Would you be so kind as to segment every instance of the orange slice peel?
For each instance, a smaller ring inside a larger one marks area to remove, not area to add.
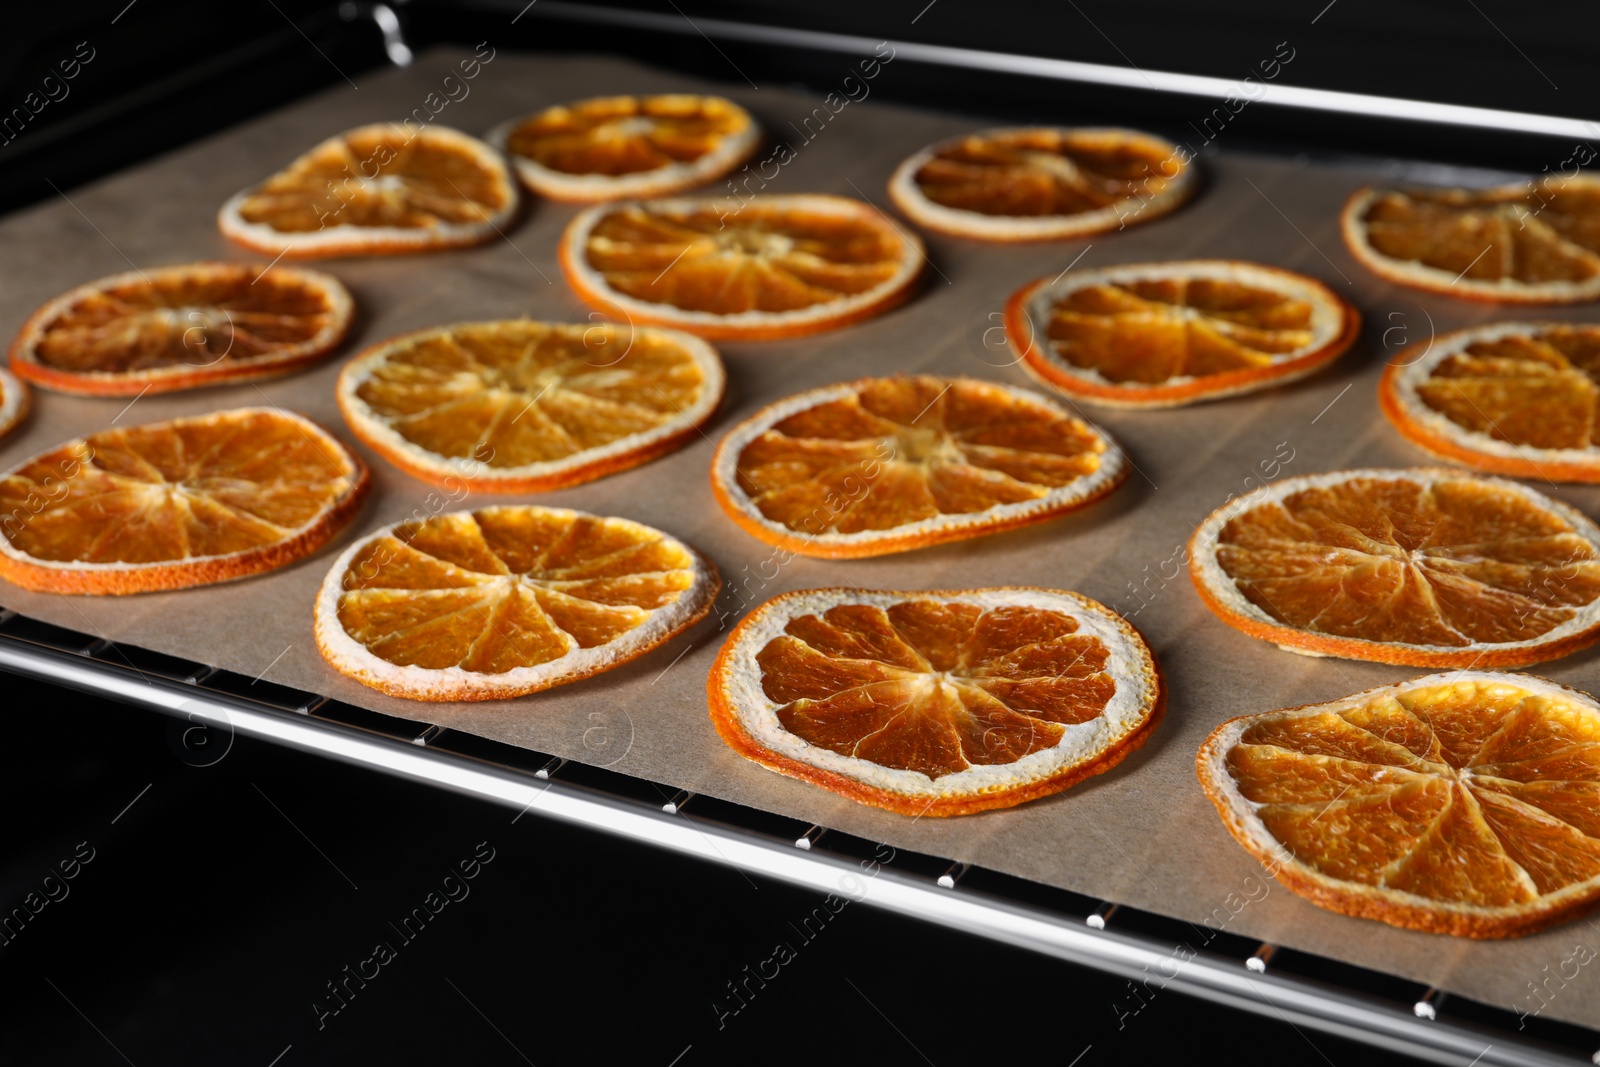
[[[1579,174],[1571,178],[1557,176],[1487,189],[1449,188],[1414,189],[1360,188],[1349,198],[1341,216],[1341,233],[1352,255],[1372,272],[1392,282],[1466,300],[1529,304],[1565,304],[1600,299],[1600,179]]]
[[[816,589],[786,593],[761,605],[742,620],[723,645],[707,680],[711,718],[720,737],[741,756],[859,802],[910,816],[954,816],[1014,805],[1055,793],[1114,766],[1144,742],[1164,711],[1164,691],[1153,656],[1138,633],[1121,617],[1086,597],[1058,590],[1014,587],[924,592]]]
[[[726,514],[758,540],[801,554],[829,558],[874,556],[976,537],[1044,521],[1086,506],[1110,493],[1128,477],[1130,463],[1108,434],[1034,391],[974,379],[903,376],[862,379],[803,392],[765,407],[727,433],[712,459],[712,492]]]
[[[312,553],[335,536],[354,515],[369,486],[366,468],[341,443],[306,417],[277,409],[245,408],[132,427],[115,428],[75,440],[30,459],[0,476],[0,577],[32,591],[85,594],[127,594],[216,583],[281,568]]]
[[[601,205],[582,211],[566,226],[559,252],[563,274],[580,297],[599,310],[627,322],[679,328],[710,339],[761,340],[797,336],[837,328],[878,315],[908,298],[926,260],[920,240],[865,203],[844,197],[808,194],[739,198],[683,198]]]
[[[228,239],[265,255],[309,258],[411,252],[476,245],[503,233],[519,207],[518,185],[503,157],[495,149],[463,133],[441,126],[410,127],[396,122],[359,127],[323,141],[278,173],[230,198],[219,211],[219,228]]]
[[[1575,323],[1505,322],[1447,333],[1398,353],[1385,371],[1379,386],[1380,408],[1402,436],[1430,453],[1494,473],[1550,481],[1600,482],[1600,327]]]
[[[376,345],[345,365],[337,387],[338,403],[355,435],[410,475],[448,488],[497,493],[541,492],[585,482],[647,462],[698,436],[723,397],[725,374],[718,354],[702,339],[678,331],[597,324],[563,324],[510,320],[447,326],[413,332]]]
[[[117,396],[139,395],[258,379],[291,373],[323,358],[340,344],[350,328],[354,305],[348,290],[331,275],[307,269],[220,262],[207,262],[119,274],[82,285],[46,303],[30,316],[11,345],[10,360],[15,373],[47,389],[84,395]]]
[[[26,417],[31,407],[31,398],[28,386],[5,369],[0,368],[0,437],[3,437],[17,427]]]
[[[1456,670],[1374,689],[1335,701],[1231,719],[1212,733],[1197,755],[1197,776],[1231,834],[1285,886],[1320,907],[1411,929],[1477,938],[1517,937],[1577,916],[1600,897],[1600,705],[1588,694],[1527,675]]]
[[[760,128],[746,110],[726,98],[689,94],[597,97],[560,105],[500,125],[486,139],[506,154],[524,185],[549,199],[581,203],[669,195],[724,177],[749,159],[761,142]]]
[[[930,145],[900,163],[890,180],[889,192],[897,207],[920,226],[946,235],[1004,242],[1071,239],[1157,219],[1181,207],[1199,187],[1196,170],[1176,145],[1151,135],[1127,129],[1029,127],[986,130]]]
[[[1026,285],[1010,297],[1005,314],[1006,337],[1029,374],[1075,397],[1112,407],[1163,407],[1251,392],[1307,376],[1346,352],[1359,335],[1361,318],[1355,307],[1320,282],[1292,272],[1241,261],[1199,260],[1124,265],[1071,271]]]
[[[333,564],[319,592],[314,616],[317,645],[332,666],[363,684],[394,696],[427,701],[479,701],[519,696],[587,677],[642,656],[705,617],[721,585],[715,568],[694,549],[660,531],[626,519],[596,516],[568,509],[521,505],[449,513],[385,527],[351,545]]]
[[[1600,529],[1578,510],[1517,483],[1444,469],[1351,470],[1283,479],[1228,502],[1201,523],[1189,541],[1190,574],[1203,602],[1229,626],[1289,651],[1426,667],[1514,667],[1558,658],[1600,640]]]

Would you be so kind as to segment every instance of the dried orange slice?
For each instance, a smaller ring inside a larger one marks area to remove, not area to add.
[[[917,593],[818,588],[784,594],[757,607],[735,628],[720,652],[708,677],[708,700],[715,730],[736,752],[781,773],[824,787],[855,801],[909,815],[953,816],[1006,807],[1058,792],[1112,767],[1144,742],[1164,708],[1164,692],[1151,651],[1129,623],[1093,600],[1065,591],[1015,587]]]
[[[1249,392],[1304,377],[1343,354],[1360,334],[1360,315],[1354,306],[1314,279],[1288,271],[1240,261],[1200,260],[1126,265],[1068,272],[1023,286],[1007,302],[1006,336],[1029,373],[1084,400],[1115,406],[1160,407]]]
[[[384,123],[357,128],[326,140],[259,185],[236,194],[220,209],[219,226],[226,237],[248,248],[271,256],[322,257],[418,251],[473,245],[492,239],[510,222],[518,206],[517,186],[503,157],[481,141],[446,127]]]
[[[890,180],[889,192],[896,205],[921,227],[956,236],[1007,242],[1074,238],[1153,220],[1174,211],[1192,196],[1199,182],[1186,150],[1155,136],[1127,129],[1030,127],[986,130],[927,146],[901,163]]]
[[[26,416],[31,406],[31,398],[27,386],[7,371],[0,367],[0,437],[4,436],[17,426]]]
[[[368,488],[367,469],[339,441],[305,417],[278,409],[246,408],[100,432],[45,452],[0,475],[0,577],[25,588],[57,593],[126,594],[212,584],[280,568],[312,553],[338,533],[353,516]]]
[[[735,427],[721,440],[712,462],[712,488],[719,505],[737,524],[762,541],[808,556],[843,558],[879,555],[981,536],[1049,519],[1090,504],[1115,489],[1128,476],[1127,460],[1108,434],[1031,390],[971,379],[899,376],[862,379],[804,392],[769,405]]]
[[[523,320],[462,324],[419,331],[386,341],[346,364],[336,388],[340,407],[355,434],[408,474],[447,487],[499,493],[538,492],[578,484],[646,462],[676,448],[701,431],[721,400],[725,377],[719,356],[704,340],[678,331],[609,325],[554,324]]]
[[[50,389],[77,394],[111,396],[153,393],[288,374],[327,355],[344,339],[351,322],[354,302],[341,282],[325,273],[301,269],[215,262],[130,272],[87,283],[51,300],[32,314],[11,346],[10,359],[17,374]]]
[[[1230,626],[1291,651],[1418,666],[1516,667],[1560,657],[1600,640],[1600,530],[1579,511],[1520,484],[1440,469],[1374,470],[1342,471],[1285,479],[1246,494],[1219,508],[1198,527],[1189,543],[1190,571],[1202,600]]]
[[[766,339],[801,335],[839,327],[873,316],[907,299],[925,258],[920,242],[863,202],[828,195],[786,195],[749,198],[685,198],[598,206],[583,211],[567,226],[560,248],[561,268],[578,295],[598,309],[634,322],[678,327],[711,339]]]
[[[1600,179],[1582,175],[1570,178],[1556,177],[1487,189],[1445,188],[1403,190],[1368,187],[1353,193],[1342,213],[1342,232],[1349,250],[1364,266],[1389,281],[1465,299],[1509,303],[1558,304],[1600,299]]]
[[[1213,732],[1196,759],[1200,781],[1233,836],[1291,890],[1326,909],[1413,929],[1478,938],[1521,936],[1573,917],[1600,898],[1600,707],[1590,695],[1532,676],[1458,670],[1373,689],[1334,702],[1235,718]]]
[[[499,126],[487,139],[506,153],[524,184],[537,193],[555,200],[587,203],[633,197],[665,196],[709,182],[732,172],[750,157],[760,143],[760,129],[746,110],[726,98],[690,94],[598,97],[553,107]]]
[[[316,604],[315,638],[324,656],[337,670],[370,687],[395,696],[428,701],[476,701],[519,696],[596,674],[647,653],[705,616],[721,585],[714,567],[690,547],[653,528],[624,519],[599,517],[561,508],[507,506],[452,513],[386,527],[352,545],[337,560],[322,585]]]
[[[1401,352],[1386,369],[1379,387],[1380,408],[1402,435],[1432,453],[1496,473],[1564,481],[1600,483],[1600,327],[1578,324],[1511,322],[1478,327],[1445,334]]]

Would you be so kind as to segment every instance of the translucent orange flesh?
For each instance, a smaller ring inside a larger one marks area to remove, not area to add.
[[[547,326],[529,321],[462,327],[412,341],[389,353],[357,389],[357,395],[405,439],[436,455],[477,460],[494,469],[560,460],[669,423],[701,401],[707,386],[703,372],[686,351],[661,335],[608,326]]]
[[[1275,359],[1306,348],[1313,342],[1313,306],[1306,301],[1282,293],[1222,279],[1172,277],[1092,285],[1072,291],[1053,306],[1046,340],[1057,356],[1073,366],[1094,371],[1114,383],[1158,384],[1178,377],[1201,376],[1271,366]]]
[[[350,488],[353,473],[346,459],[309,435],[302,423],[270,413],[254,412],[105,431],[36,458],[0,482],[0,528],[13,547],[39,560],[147,564],[232,554],[274,544],[314,520]]]
[[[828,303],[870,290],[892,279],[902,267],[903,243],[888,223],[865,216],[831,216],[778,207],[756,201],[667,213],[639,205],[624,206],[605,215],[591,231],[586,248],[587,261],[613,289],[639,300],[717,314],[791,311]]]
[[[822,403],[783,419],[744,448],[737,461],[739,484],[765,518],[810,535],[885,530],[944,515],[968,515],[1002,505],[1036,499],[1099,470],[1106,445],[1084,422],[1020,400],[1004,388],[980,382],[920,376],[871,380],[852,396]]]
[[[251,267],[218,268],[200,271],[156,272],[148,279],[107,286],[77,300],[43,325],[33,353],[41,364],[71,372],[129,373],[174,367],[217,368],[273,356],[310,341],[329,324],[333,312],[325,292],[288,274]]]
[[[978,765],[1007,764],[1059,743],[1066,725],[1098,718],[1115,692],[1116,682],[1104,669],[1110,653],[1098,638],[1079,634],[1077,621],[1060,613],[1032,607],[979,608],[973,605],[923,599],[902,601],[887,608],[852,603],[795,619],[757,655],[765,694],[782,705],[775,713],[785,729],[813,745],[896,769],[914,771],[936,778]]]
[[[375,655],[394,664],[434,669],[456,667],[475,673],[496,674],[553,661],[576,649],[605,645],[640,625],[654,609],[673,603],[694,581],[694,559],[684,547],[632,523],[530,507],[491,508],[467,514],[449,514],[405,525],[365,546],[347,566],[337,612],[343,630]]]
[[[1600,565],[1594,547],[1562,518],[1503,486],[1467,479],[1422,484],[1356,478],[1335,485],[1293,493],[1280,502],[1260,505],[1231,519],[1220,533],[1216,559],[1243,595],[1271,617],[1297,629],[1373,641],[1449,647],[1533,640],[1551,631],[1600,596]]]
[[[1489,190],[1386,191],[1369,205],[1363,219],[1369,244],[1379,253],[1397,260],[1416,262],[1471,281],[1528,283],[1579,282],[1600,274],[1600,190],[1549,178],[1537,184]]]
[[[613,97],[547,109],[518,126],[507,139],[507,150],[513,155],[529,158],[552,170],[571,174],[617,176],[650,171],[676,164],[691,163],[716,149],[727,137],[749,127],[749,119],[726,101],[712,97],[687,96]]]
[[[970,136],[939,151],[915,173],[914,180],[924,197],[946,207],[998,216],[1064,216],[1099,210],[1118,203],[1148,200],[1166,189],[1186,165],[1157,142],[1115,134],[1035,130],[997,136]]]
[[[1488,435],[1497,440],[1539,448],[1586,448],[1600,442],[1596,416],[1600,401],[1600,327],[1573,326],[1547,330],[1527,336],[1508,336],[1495,341],[1476,342],[1441,361],[1416,388],[1422,402],[1462,428]]]
[[[361,130],[321,145],[263,183],[241,204],[240,215],[246,222],[262,224],[286,233],[309,233],[335,225],[375,228],[432,229],[442,225],[481,223],[505,208],[511,195],[502,178],[488,165],[487,158],[423,130],[413,131],[397,124],[377,131]]]
[[[1464,681],[1387,695],[1334,714],[1268,716],[1248,729],[1226,759],[1229,772],[1270,833],[1301,862],[1332,877],[1411,893],[1434,900],[1486,906],[1516,905],[1600,874],[1600,717],[1588,708],[1517,688],[1510,678],[1505,682]]]

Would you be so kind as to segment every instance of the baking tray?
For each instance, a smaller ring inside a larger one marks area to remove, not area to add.
[[[1241,713],[1332,698],[1419,673],[1390,666],[1297,658],[1236,634],[1206,613],[1174,563],[1193,525],[1225,498],[1270,478],[1357,465],[1396,466],[1424,461],[1381,422],[1372,399],[1377,373],[1399,344],[1497,317],[1497,311],[1393,289],[1364,273],[1336,239],[1336,211],[1352,187],[1389,176],[1375,161],[1327,165],[1230,152],[1222,139],[1198,201],[1170,219],[1084,241],[1010,249],[932,238],[927,284],[911,304],[850,330],[790,342],[721,346],[730,370],[729,400],[706,438],[650,466],[538,499],[655,524],[697,545],[717,563],[729,585],[711,619],[650,656],[600,677],[520,700],[478,705],[422,705],[384,697],[329,670],[310,637],[311,598],[334,552],[330,549],[279,573],[208,589],[107,600],[2,591],[4,602],[22,616],[85,635],[101,653],[140,647],[220,669],[247,698],[269,685],[326,698],[274,713],[349,708],[420,723],[412,740],[470,736],[780,817],[1179,921],[1199,939],[1221,910],[1226,935],[1344,962],[1513,1013],[1541,1005],[1529,991],[1594,933],[1586,920],[1511,943],[1469,943],[1324,913],[1277,886],[1226,834],[1194,780],[1192,754],[1215,723]],[[837,563],[796,559],[772,573],[771,550],[748,539],[716,510],[705,478],[713,437],[777,396],[865,373],[912,371],[967,374],[1027,384],[994,330],[1005,297],[1024,281],[1068,267],[1196,256],[1252,259],[1320,276],[1364,309],[1367,337],[1334,367],[1302,382],[1258,395],[1167,412],[1085,412],[1121,440],[1138,469],[1126,486],[1089,511],[1030,530],[881,560]],[[1172,689],[1166,720],[1147,745],[1112,772],[1040,803],[956,820],[909,819],[864,808],[738,759],[714,737],[704,710],[704,675],[725,631],[752,603],[790,589],[847,583],[888,589],[1035,583],[1076,589],[1126,613],[1151,641]],[[894,163],[924,143],[973,128],[974,121],[863,101],[716,85],[603,58],[494,55],[461,95],[458,64],[471,53],[446,50],[304,102],[0,223],[0,238],[13,250],[0,296],[0,328],[13,329],[40,302],[93,276],[208,257],[248,259],[216,235],[214,206],[319,140],[349,126],[438,109],[437,122],[477,133],[512,115],[580,95],[710,88],[735,97],[797,150],[768,190],[833,192],[885,203],[882,185]],[[562,284],[553,249],[571,209],[541,202],[506,237],[478,250],[328,263],[353,290],[361,310],[352,347],[424,325],[522,315],[582,322],[589,313]],[[119,402],[40,395],[34,415],[0,450],[6,463],[104,426],[267,402],[303,410],[346,438],[331,395],[341,358],[289,380]],[[373,500],[341,540],[438,504],[438,493],[367,456],[376,476]],[[1591,1025],[1600,1015],[1600,980],[1580,973],[1536,1017]],[[1583,689],[1597,686],[1595,652],[1544,666],[1541,673]],[[63,676],[24,628],[7,666]],[[151,672],[118,694],[174,711],[167,684]],[[1598,491],[1564,487],[1549,491],[1593,513]],[[386,756],[395,771],[478,790]],[[211,692],[179,713],[210,714]],[[330,716],[301,722],[302,745]],[[1544,317],[1581,319],[1584,309],[1555,309]],[[840,57],[842,83],[861,57]],[[509,500],[477,496],[452,507]]]

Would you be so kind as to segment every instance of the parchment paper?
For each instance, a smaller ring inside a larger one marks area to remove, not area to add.
[[[1173,217],[1080,242],[1008,247],[931,238],[928,283],[910,304],[856,328],[789,342],[720,345],[730,371],[727,403],[704,439],[647,466],[538,500],[652,523],[697,545],[717,563],[729,585],[712,619],[632,665],[539,695],[486,705],[428,705],[387,698],[335,673],[311,640],[312,597],[338,547],[379,525],[428,509],[430,489],[364,451],[377,483],[367,508],[333,547],[278,573],[213,588],[121,598],[67,598],[0,588],[4,603],[29,616],[289,685],[397,716],[431,722],[935,854],[1407,977],[1514,1011],[1538,1009],[1529,985],[1559,971],[1579,942],[1600,948],[1600,927],[1584,919],[1520,941],[1479,943],[1405,931],[1320,910],[1278,886],[1232,841],[1197,785],[1192,759],[1205,734],[1228,716],[1335,698],[1424,671],[1291,655],[1230,630],[1201,606],[1182,568],[1182,546],[1195,524],[1226,498],[1264,480],[1358,465],[1400,466],[1431,462],[1388,428],[1375,407],[1376,376],[1400,343],[1510,314],[1388,287],[1355,264],[1337,237],[1337,211],[1353,187],[1385,176],[1377,163],[1334,168],[1229,152],[1224,133],[1199,199]],[[1350,296],[1366,313],[1365,339],[1332,367],[1298,384],[1235,399],[1152,413],[1083,409],[1123,443],[1139,469],[1109,500],[1073,517],[989,539],[869,561],[795,560],[777,569],[772,551],[741,532],[714,506],[706,478],[714,438],[758,407],[788,393],[868,373],[941,372],[1030,384],[1000,343],[998,311],[1017,285],[1066,268],[1185,257],[1241,257],[1308,273]],[[707,720],[703,684],[717,646],[745,606],[790,589],[847,583],[897,590],[1029,583],[1077,590],[1126,613],[1150,640],[1171,688],[1166,719],[1144,748],[1110,773],[1021,808],[956,819],[908,818],[875,811],[748,763],[721,745]],[[433,51],[408,69],[363,76],[358,90],[339,88],[1,221],[0,330],[9,336],[35,306],[76,284],[115,272],[214,257],[260,261],[220,238],[213,216],[226,197],[288,162],[320,139],[361,123],[399,118],[461,91],[442,81],[469,52]],[[540,202],[500,241],[462,252],[333,261],[323,265],[349,284],[361,309],[351,344],[322,367],[286,380],[143,398],[91,400],[38,392],[31,419],[0,446],[6,467],[62,441],[107,427],[268,402],[304,411],[350,442],[332,396],[339,364],[357,348],[405,330],[458,321],[522,316],[583,321],[588,313],[563,282],[555,261],[557,237],[574,209]],[[715,85],[604,58],[521,56],[499,51],[433,121],[478,133],[511,116],[578,96],[619,92],[708,89],[735,97],[796,150],[768,191],[859,195],[888,208],[884,185],[894,163],[924,144],[985,123],[864,101],[826,107],[819,95]],[[1556,991],[1543,1015],[1594,1025],[1600,1020],[1600,968],[1588,968]],[[1538,673],[1587,690],[1600,687],[1595,651],[1540,667]],[[1593,514],[1600,491],[1539,486]],[[1552,309],[1543,318],[1583,319],[1590,309]],[[462,507],[508,499],[475,496]],[[857,65],[841,56],[840,79]]]

